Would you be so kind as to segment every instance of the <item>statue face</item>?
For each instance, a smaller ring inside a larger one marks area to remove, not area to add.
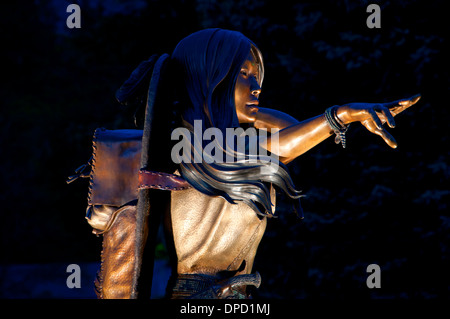
[[[251,123],[256,121],[256,114],[258,111],[259,100],[258,99],[261,92],[261,88],[259,85],[259,68],[255,57],[250,52],[247,58],[241,68],[240,73],[236,81],[234,94],[237,116],[240,123]]]

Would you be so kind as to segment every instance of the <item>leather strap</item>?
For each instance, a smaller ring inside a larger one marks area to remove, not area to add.
[[[169,190],[174,191],[187,189],[191,187],[187,181],[181,177],[173,174],[143,170],[139,170],[139,189],[152,189]]]

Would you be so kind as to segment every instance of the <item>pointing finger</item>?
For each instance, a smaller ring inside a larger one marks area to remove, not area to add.
[[[419,101],[421,97],[420,93],[415,95],[410,97],[411,98],[397,100],[395,101],[384,103],[383,105],[389,108],[397,106],[405,106],[409,105],[409,106],[413,105]]]

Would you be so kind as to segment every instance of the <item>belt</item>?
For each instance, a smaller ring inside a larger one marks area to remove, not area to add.
[[[246,292],[246,286],[251,285],[259,287],[261,282],[261,275],[257,272],[253,274],[238,275],[227,279],[219,279],[214,276],[199,274],[179,274],[176,280],[172,293],[172,298],[175,299],[248,299],[249,297]]]

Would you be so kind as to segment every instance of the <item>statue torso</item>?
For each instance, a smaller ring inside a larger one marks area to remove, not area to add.
[[[214,275],[221,271],[237,271],[245,259],[245,268],[239,273],[250,273],[252,268],[255,255],[259,244],[266,228],[266,218],[261,218],[248,206],[240,201],[235,204],[228,203],[224,198],[207,196],[191,188],[181,191],[172,192],[170,212],[174,242],[178,261],[177,269],[179,274],[205,274]],[[275,193],[272,186],[271,193],[271,200],[275,205]]]

